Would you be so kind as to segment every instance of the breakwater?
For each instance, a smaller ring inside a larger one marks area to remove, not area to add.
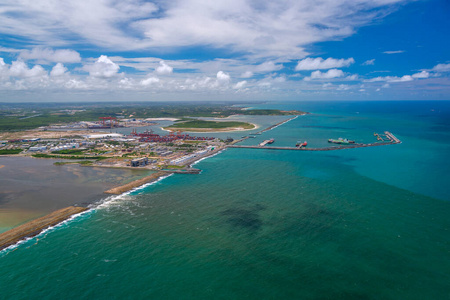
[[[89,208],[82,207],[70,206],[51,213],[45,216],[26,223],[10,230],[0,234],[0,250],[12,245],[25,238],[35,236],[47,228],[56,225],[61,222],[67,219],[71,216],[82,212],[87,210]]]
[[[388,145],[396,144],[400,144],[402,142],[391,133],[386,131],[385,135],[388,141],[384,142],[378,142],[366,144],[358,144],[344,145],[334,146],[319,148],[293,147],[283,147],[259,145],[228,145],[227,148],[237,148],[260,149],[283,150],[313,151],[328,151],[335,150],[350,149],[368,147]]]
[[[298,117],[298,115],[295,116],[290,118],[286,120],[279,122],[264,129],[254,133],[252,133],[247,136],[240,138],[242,139],[234,140],[234,141],[230,143],[230,145],[234,145],[247,139],[251,137],[249,136],[260,135],[265,132],[275,128],[284,124]],[[229,147],[231,146],[226,146]],[[235,147],[238,148],[240,147]]]
[[[143,178],[134,181],[124,185],[117,187],[111,189],[104,192],[105,193],[118,195],[124,193],[142,185],[155,181],[161,177],[166,176],[172,173],[171,171],[159,171]]]

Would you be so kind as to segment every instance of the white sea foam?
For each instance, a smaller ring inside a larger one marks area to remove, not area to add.
[[[63,226],[68,224],[76,219],[80,218],[82,216],[86,216],[92,213],[92,209],[90,209],[85,211],[72,215],[67,219],[53,226],[51,226],[41,231],[38,235],[31,237],[27,237],[17,242],[16,243],[5,248],[0,251],[0,255],[6,254],[11,250],[15,249],[16,248],[20,245],[25,244],[30,240],[34,240],[38,241],[40,239],[39,238],[43,237],[48,233]]]
[[[193,166],[200,162],[204,160],[215,156],[221,153],[227,149],[223,149],[214,154],[209,156],[204,157],[198,160],[191,164],[189,165],[192,166]]]
[[[125,200],[133,192],[140,190],[157,183],[168,177],[174,174],[170,174],[165,176],[158,178],[158,180],[142,185],[124,193],[119,195],[110,196],[103,199],[95,203],[88,206],[89,209],[80,213],[75,214],[71,216],[67,219],[53,226],[48,227],[42,231],[37,235],[32,237],[28,237],[21,240],[16,243],[5,248],[0,251],[0,255],[6,254],[21,245],[26,243],[31,240],[39,240],[39,238],[44,237],[48,233],[65,225],[82,216],[86,216],[94,212],[98,209],[107,208],[114,204]]]

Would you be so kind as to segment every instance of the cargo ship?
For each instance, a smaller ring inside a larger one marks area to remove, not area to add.
[[[306,147],[307,145],[307,141],[301,142],[300,140],[298,141],[297,142],[295,146],[300,148],[302,147]]]
[[[329,139],[328,141],[329,143],[344,144],[353,144],[356,142],[354,141],[349,140],[347,139],[340,138],[336,139]]]

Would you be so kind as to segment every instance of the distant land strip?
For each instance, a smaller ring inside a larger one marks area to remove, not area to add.
[[[89,209],[85,207],[70,206],[51,213],[45,216],[26,223],[10,230],[0,234],[0,250],[8,247],[27,237],[32,237],[37,235],[45,229],[49,227],[53,226],[67,219],[71,216],[83,212]]]

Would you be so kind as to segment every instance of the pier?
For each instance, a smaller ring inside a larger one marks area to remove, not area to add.
[[[71,206],[56,211],[49,214],[45,216],[26,223],[10,230],[0,234],[0,250],[12,245],[23,239],[28,237],[32,237],[37,235],[44,230],[61,222],[67,219],[73,215],[80,213],[87,210],[89,208],[81,207]]]
[[[230,147],[230,145],[234,145],[245,140],[250,138],[250,136],[254,137],[256,135],[260,135],[265,132],[275,128],[298,117],[298,115],[295,116],[288,119],[275,124],[268,127],[264,129],[254,133],[252,133],[247,136],[240,138],[242,139],[235,140],[228,146],[226,147]],[[240,147],[236,147],[234,148],[238,148]],[[266,149],[268,148],[266,147],[265,147]]]
[[[334,146],[319,148],[293,147],[285,147],[253,145],[228,145],[227,148],[237,148],[258,149],[284,150],[312,151],[328,151],[337,150],[350,149],[368,147],[380,146],[387,145],[398,144],[402,142],[391,133],[386,131],[384,133],[388,141],[378,142],[366,144],[358,144],[344,145]]]

